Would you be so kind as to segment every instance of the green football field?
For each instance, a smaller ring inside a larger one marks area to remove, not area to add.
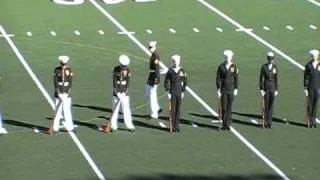
[[[0,180],[82,180],[107,179],[144,180],[151,179],[160,180],[175,179],[234,180],[274,180],[278,179],[309,180],[320,179],[319,170],[320,164],[319,153],[320,129],[310,129],[305,127],[305,97],[303,91],[303,69],[309,58],[308,51],[312,49],[320,49],[320,1],[304,0],[162,0],[145,3],[139,3],[128,0],[119,4],[107,5],[98,0],[86,0],[83,5],[68,6],[56,4],[49,0],[1,0],[0,5],[0,32],[1,102],[4,125],[9,133],[0,137]],[[150,40],[157,40],[161,60],[166,66],[171,67],[170,57],[174,54],[180,54],[182,65],[188,74],[189,87],[182,104],[181,125],[181,133],[171,134],[159,124],[168,125],[168,102],[167,95],[163,87],[164,75],[158,90],[159,100],[164,111],[158,120],[146,120],[149,110],[144,88],[147,79],[149,55],[146,48]],[[50,136],[44,133],[51,123],[53,114],[51,105],[53,96],[53,70],[59,64],[57,57],[62,54],[70,56],[70,63],[75,74],[72,91],[72,105],[73,119],[78,126],[76,134],[63,132]],[[131,60],[132,81],[130,87],[130,102],[136,133],[127,132],[123,123],[119,122],[120,130],[113,134],[106,134],[98,131],[98,127],[104,125],[111,112],[112,88],[112,68],[119,64],[118,57],[122,54],[128,55]],[[215,78],[217,67],[223,60],[224,49],[231,49],[235,53],[234,60],[239,69],[239,93],[233,104],[233,122],[231,132],[218,131],[218,125],[215,120],[218,112],[218,99],[216,95]],[[275,52],[279,73],[279,94],[276,99],[272,129],[260,129],[261,99],[259,89],[259,75],[261,65],[266,62],[265,54],[270,51]],[[37,134],[34,129],[41,130]]]

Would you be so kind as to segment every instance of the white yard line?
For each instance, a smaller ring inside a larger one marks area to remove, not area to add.
[[[268,47],[274,51],[275,52],[279,54],[293,64],[299,67],[299,68],[304,69],[304,67],[296,61],[283,52],[266,41],[252,32],[247,30],[244,26],[240,24],[225,14],[218,9],[214,7],[210,4],[208,3],[204,0],[198,0],[198,2],[205,6],[209,9],[217,14],[238,28],[243,30],[246,33],[264,45]],[[243,142],[256,154],[270,167],[281,176],[284,180],[289,180],[289,177],[285,174],[276,166],[266,157],[251,144],[240,134],[232,127],[231,126],[231,131]]]
[[[312,0],[306,0],[309,1],[311,3],[312,3],[317,6],[320,7],[320,3],[318,1]]]
[[[258,41],[262,44],[269,48],[275,52],[283,57],[291,63],[297,66],[301,69],[304,69],[304,66],[303,66],[283,52],[277,48],[260,37],[254,33],[250,31],[248,31],[245,27],[234,20],[219,10],[208,3],[204,0],[197,0],[197,1],[205,6],[209,9],[217,14],[232,24],[238,28],[243,30],[243,32],[244,32]]]
[[[0,32],[8,43],[10,47],[16,55],[19,60],[27,71],[28,73],[39,89],[50,105],[52,109],[55,109],[55,105],[53,101],[50,96],[34,73],[31,68],[22,55],[15,44],[8,35],[4,29],[0,24]],[[105,180],[104,176],[94,162],[84,147],[75,134],[71,131],[68,132],[68,133],[83,155],[100,180]]]
[[[231,132],[235,135],[248,147],[259,157],[268,165],[280,175],[283,179],[288,180],[290,179],[278,168],[256,148],[237,131],[232,127],[231,128]],[[116,19],[103,8],[95,1],[93,0],[89,0],[96,8],[123,32],[128,32]],[[187,87],[187,91],[201,104],[212,114],[217,117],[219,115],[206,103],[194,92],[191,88]],[[148,49],[136,38],[131,34],[127,34],[128,37],[147,54],[150,56],[151,55]],[[163,69],[167,69],[167,67],[161,62],[160,61],[160,65]],[[243,27],[238,27],[244,29],[246,33],[248,31]]]

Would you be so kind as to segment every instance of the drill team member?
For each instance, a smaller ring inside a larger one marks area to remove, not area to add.
[[[55,96],[56,114],[53,124],[53,132],[49,132],[50,134],[59,131],[59,127],[60,121],[64,117],[65,127],[67,131],[72,131],[74,130],[74,126],[72,118],[71,105],[71,96],[70,96],[72,84],[73,74],[71,67],[68,65],[69,57],[63,55],[58,57],[59,62],[60,60],[60,65],[55,68],[54,73],[54,85],[55,91],[54,98]]]
[[[179,128],[180,118],[180,112],[181,102],[184,96],[184,92],[186,88],[187,84],[187,75],[185,71],[180,65],[180,61],[181,57],[178,55],[172,55],[173,65],[168,71],[165,78],[164,85],[165,88],[168,93],[168,98],[170,102],[171,106],[171,113],[170,115],[172,119],[172,128],[173,132],[180,132],[180,126]]]
[[[7,132],[5,128],[3,126],[2,118],[2,114],[1,103],[0,105],[0,135],[5,134],[7,134]],[[1,85],[2,78],[0,74],[0,92],[2,88],[1,89],[2,85],[1,87],[2,83]],[[0,95],[0,101],[1,99],[1,93]],[[1,66],[0,69],[1,71]]]
[[[232,122],[232,117],[231,119],[232,111],[232,105],[234,97],[238,94],[238,69],[236,65],[232,61],[233,56],[233,52],[230,50],[225,50],[224,53],[224,63],[220,64],[217,70],[216,79],[217,94],[220,99],[221,97],[221,104],[218,106],[221,106],[221,116],[223,123],[223,127],[220,129],[225,130],[230,130],[230,126]]]
[[[131,113],[129,101],[128,91],[131,75],[130,69],[129,69],[128,65],[130,64],[130,60],[128,56],[122,54],[119,58],[120,65],[115,67],[113,71],[113,86],[114,90],[113,95],[113,113],[111,119],[111,131],[113,132],[117,130],[118,128],[118,115],[120,108],[120,104],[122,109],[124,120],[125,125],[126,125],[130,132],[134,132],[135,128],[132,122],[132,118]]]
[[[304,89],[305,95],[307,99],[307,111],[308,125],[310,122],[310,128],[314,127],[315,128],[317,127],[316,124],[317,107],[318,97],[320,93],[320,66],[318,58],[319,54],[319,50],[311,50],[310,52],[311,60],[306,64],[304,72]]]
[[[160,82],[160,78],[159,65],[160,59],[159,55],[156,50],[156,46],[157,42],[156,41],[152,41],[150,42],[149,43],[149,49],[152,54],[151,55],[149,65],[149,76],[146,85],[146,94],[148,98],[150,107],[151,113],[150,117],[154,119],[158,119],[158,114],[162,112],[162,110],[159,105],[158,101],[157,92],[158,85]]]
[[[275,96],[279,95],[278,94],[278,77],[277,79],[278,71],[277,66],[273,63],[274,57],[274,53],[270,51],[267,55],[267,60],[268,62],[266,64],[262,65],[260,72],[260,89],[261,95],[263,99],[263,112],[263,119],[264,117],[263,122],[267,124],[263,124],[263,127],[271,128],[272,124],[273,107]]]

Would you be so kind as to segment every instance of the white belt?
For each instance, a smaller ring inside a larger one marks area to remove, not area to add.
[[[58,82],[59,85],[64,86],[68,86],[69,84],[69,82]]]

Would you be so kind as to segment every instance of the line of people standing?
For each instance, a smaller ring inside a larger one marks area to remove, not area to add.
[[[232,106],[234,98],[238,94],[239,76],[239,70],[233,59],[234,53],[230,50],[224,50],[224,61],[218,66],[216,76],[216,83],[217,93],[219,100],[219,115],[223,123],[222,130],[229,130],[232,123]],[[115,67],[113,73],[113,117],[111,120],[111,132],[118,130],[117,120],[120,107],[122,108],[125,124],[131,133],[136,131],[132,119],[129,100],[129,93],[128,93],[131,75],[129,67],[130,61],[129,57],[122,54],[119,58],[120,65]],[[172,66],[167,70],[164,82],[164,87],[167,92],[169,101],[169,116],[172,121],[170,127],[171,132],[180,132],[180,114],[181,104],[187,85],[187,73],[181,66],[181,58],[178,54],[171,56],[172,62]],[[272,128],[272,121],[275,98],[278,94],[278,68],[274,61],[275,56],[273,52],[269,52],[266,56],[267,62],[261,66],[260,72],[259,85],[262,102],[262,127],[268,128]],[[306,111],[307,111],[306,120],[308,127],[316,127],[317,101],[320,94],[320,65],[318,60],[319,50],[310,50],[311,60],[306,64],[304,74],[304,85],[307,104]],[[149,73],[145,88],[150,110],[150,114],[149,118],[154,119],[158,119],[162,109],[159,104],[157,90],[160,83],[160,57],[157,51],[157,41],[151,41],[148,46],[151,53],[149,64]],[[66,64],[59,56],[62,65]],[[54,97],[62,99],[59,94]],[[70,90],[72,78],[69,78],[70,82]]]
[[[219,100],[219,116],[223,123],[222,130],[229,130],[232,123],[232,106],[234,98],[238,94],[239,76],[239,70],[233,59],[234,53],[230,50],[224,50],[224,61],[218,66],[216,76],[216,83],[217,93]],[[59,131],[61,120],[64,119],[64,125],[68,131],[75,131],[72,118],[71,103],[71,89],[73,77],[73,72],[68,62],[70,57],[66,56],[59,56],[60,65],[54,69],[54,74],[55,100],[56,104],[54,120],[49,130],[49,134],[53,134]],[[135,128],[132,119],[129,100],[129,88],[131,73],[129,67],[130,61],[129,57],[123,54],[119,58],[120,65],[116,66],[113,71],[113,109],[111,123],[111,132],[118,130],[118,114],[121,107],[123,112],[124,122],[130,132],[135,132]],[[186,71],[181,66],[181,56],[176,54],[171,57],[172,61],[172,66],[167,70],[164,82],[164,87],[167,92],[169,101],[169,116],[172,121],[169,128],[173,132],[180,132],[180,119],[181,103],[188,83]],[[278,94],[278,68],[274,61],[275,56],[273,52],[269,52],[266,56],[267,62],[261,66],[260,73],[260,81],[259,86],[262,99],[262,126],[268,128],[272,128],[272,121],[275,98]],[[309,52],[311,59],[305,66],[304,75],[304,91],[306,98],[306,122],[308,127],[312,128],[316,128],[317,104],[320,93],[320,64],[318,59],[319,55],[319,50],[312,50]],[[149,44],[149,49],[151,53],[149,64],[149,73],[145,88],[150,107],[150,118],[154,119],[158,119],[162,109],[159,104],[158,99],[157,90],[160,83],[160,57],[157,51],[157,42],[152,40]],[[7,133],[2,123],[2,115],[0,110],[0,135]]]

